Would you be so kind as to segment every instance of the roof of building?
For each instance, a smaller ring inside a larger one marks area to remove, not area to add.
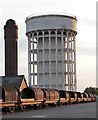
[[[44,17],[51,16],[55,16],[62,17],[60,16],[65,17],[71,18],[77,20],[76,16],[68,13],[69,14],[65,13],[67,14],[63,13],[45,13],[47,14],[43,13],[41,14],[36,14],[30,15],[26,17],[26,20],[34,18]]]
[[[24,75],[19,75],[17,76],[10,76],[12,77],[6,76],[0,76],[0,83],[3,85],[12,85],[19,89],[23,80],[24,80],[27,86],[27,83]]]

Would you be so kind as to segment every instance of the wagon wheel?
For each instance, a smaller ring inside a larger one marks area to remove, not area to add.
[[[9,111],[12,113],[15,111],[15,107],[9,107]]]
[[[26,106],[21,106],[21,108],[22,112],[26,110]]]
[[[7,107],[3,107],[2,110],[3,115],[4,113],[7,114],[8,110],[8,108]]]

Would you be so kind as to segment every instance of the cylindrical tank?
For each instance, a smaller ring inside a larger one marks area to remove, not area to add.
[[[18,42],[17,44],[18,40],[17,42],[18,36],[18,27],[15,22],[14,20],[10,19],[6,22],[6,25],[4,27],[4,31],[5,45],[5,76],[17,76],[18,70],[18,62],[17,53],[18,55],[17,50],[17,46]]]
[[[77,27],[76,29],[77,24],[77,20],[75,16],[59,15],[53,14],[49,14],[47,15],[43,15],[28,17],[26,20],[26,34],[28,38],[28,70],[29,82],[30,86],[31,84],[35,85],[36,83],[35,81],[37,80],[37,84],[39,87],[43,87],[55,89],[59,89],[66,90],[75,91],[76,89],[76,43]]]

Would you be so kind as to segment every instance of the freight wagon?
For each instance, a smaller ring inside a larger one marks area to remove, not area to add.
[[[0,85],[1,96],[0,97],[0,109],[1,107],[4,112],[9,112],[7,111],[14,112],[15,110],[19,111],[22,110],[22,112],[25,108],[32,107],[38,107],[42,108],[48,106],[55,106],[59,105],[68,104],[88,102],[92,102],[96,100],[96,96],[91,94],[76,92],[72,91],[58,90],[54,89],[40,88],[37,87],[35,88],[31,86],[30,87],[26,87],[20,91],[15,86],[7,85]]]

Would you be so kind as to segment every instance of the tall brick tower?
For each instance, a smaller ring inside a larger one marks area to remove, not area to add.
[[[18,45],[17,47],[18,43],[18,40],[17,42],[18,36],[18,27],[15,22],[14,20],[10,19],[6,22],[6,25],[4,27],[4,32],[5,46],[5,76],[17,76],[18,70],[18,56],[17,58],[18,54],[17,49]]]

